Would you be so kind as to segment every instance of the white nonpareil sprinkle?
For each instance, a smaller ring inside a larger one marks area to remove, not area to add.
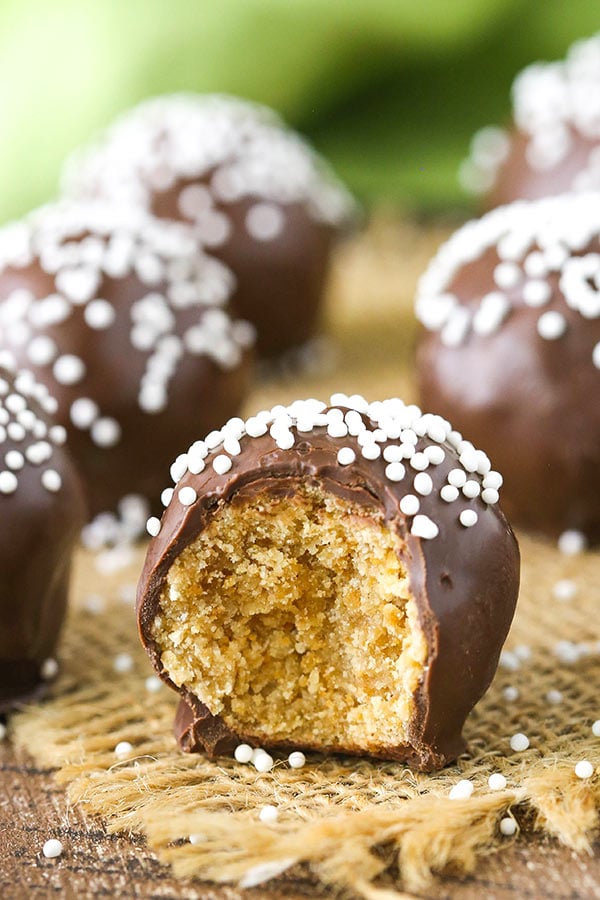
[[[422,471],[426,470],[429,466],[429,460],[426,455],[422,452],[415,452],[410,459],[410,466],[414,469],[418,471]]]
[[[425,472],[420,472],[415,476],[413,484],[415,491],[422,496],[428,496],[433,491],[433,482],[430,476]]]
[[[381,454],[381,449],[379,445],[375,442],[371,442],[364,445],[361,450],[361,455],[366,459],[371,461],[379,458]]]
[[[19,471],[25,464],[25,459],[22,453],[18,451],[12,450],[7,453],[5,457],[5,463],[8,468],[14,471]]]
[[[555,654],[560,661],[567,665],[572,665],[578,662],[582,655],[580,646],[572,641],[564,639],[557,642],[553,649]]]
[[[439,534],[439,528],[427,515],[419,514],[414,517],[411,529],[411,534],[426,540],[433,539]]]
[[[40,674],[43,680],[50,680],[56,677],[59,671],[59,665],[56,659],[52,658],[47,658],[42,664],[40,670]]]
[[[461,523],[464,527],[471,527],[475,525],[478,520],[478,516],[476,511],[472,509],[464,509],[460,514],[459,519]]]
[[[84,320],[89,327],[95,330],[103,330],[111,326],[115,320],[116,314],[115,309],[112,304],[105,300],[101,299],[95,299],[87,304],[84,310]]]
[[[247,744],[243,743],[238,745],[235,749],[234,753],[234,757],[237,762],[244,764],[250,763],[253,758],[253,748]]]
[[[494,773],[489,776],[488,783],[490,790],[495,791],[504,790],[507,785],[507,779],[503,774],[499,773]]]
[[[388,480],[395,483],[403,480],[405,476],[406,472],[404,465],[400,462],[392,462],[387,465],[385,469],[385,475]]]
[[[178,492],[178,498],[181,505],[186,506],[191,506],[196,502],[197,498],[197,492],[192,486],[186,486],[181,488]]]
[[[60,475],[55,469],[48,469],[43,472],[41,478],[41,483],[45,489],[51,492],[58,492],[62,485],[62,480]]]
[[[156,517],[151,517],[147,520],[146,527],[147,532],[151,537],[156,537],[160,533],[161,527],[161,521]]]
[[[114,657],[113,664],[113,669],[116,673],[123,674],[133,671],[134,661],[132,656],[126,652],[121,652]]]
[[[447,478],[448,484],[457,488],[462,488],[467,480],[467,476],[466,472],[462,469],[453,469],[448,473]]]
[[[399,507],[403,514],[409,516],[413,516],[418,513],[420,506],[420,501],[415,495],[407,494],[400,500]]]
[[[523,287],[523,299],[526,305],[533,307],[537,307],[542,306],[550,300],[551,296],[551,288],[547,281],[535,279],[526,283]]]
[[[438,445],[432,445],[425,448],[424,453],[431,465],[440,465],[445,459],[446,454],[443,448]]]
[[[531,649],[528,645],[520,644],[514,647],[514,652],[518,659],[523,662],[530,661],[532,657],[532,653]]]
[[[577,530],[571,529],[562,533],[558,540],[558,550],[565,555],[570,556],[577,555],[584,552],[587,547],[587,538],[583,533]]]
[[[458,488],[450,484],[447,484],[442,487],[440,491],[440,496],[444,501],[449,503],[454,501],[458,498],[459,494]]]
[[[66,354],[56,359],[53,366],[53,373],[54,377],[59,384],[68,386],[76,384],[82,380],[86,373],[86,369],[82,360],[78,357],[72,354]]]
[[[352,464],[355,460],[356,456],[354,451],[349,447],[342,447],[338,452],[337,456],[337,460],[340,465],[344,466]]]
[[[280,207],[266,203],[257,203],[252,206],[247,213],[245,223],[248,233],[257,240],[262,241],[269,241],[279,236],[283,229],[285,218],[283,211]]]
[[[565,318],[560,312],[553,310],[549,310],[541,315],[537,323],[537,330],[540,336],[546,340],[556,340],[563,336],[567,328],[567,323]]]
[[[517,687],[512,686],[508,686],[503,689],[502,693],[504,698],[508,702],[514,702],[519,699],[520,693]]]
[[[553,589],[553,595],[556,600],[563,602],[569,601],[574,598],[577,593],[577,585],[572,579],[561,579],[554,584]]]
[[[133,746],[130,742],[126,741],[121,741],[117,743],[114,749],[114,755],[121,759],[127,758],[133,754]]]
[[[93,423],[99,416],[99,407],[94,401],[86,397],[80,397],[73,402],[70,408],[70,418],[73,425],[77,428],[84,430],[90,428]]]
[[[163,685],[162,681],[157,676],[153,675],[147,677],[144,682],[146,691],[151,694],[159,692]]]
[[[7,471],[0,471],[0,493],[8,495],[13,493],[17,490],[18,482],[16,475],[13,472]]]
[[[472,479],[468,479],[465,483],[462,488],[463,495],[469,499],[473,499],[479,496],[481,490],[480,485],[478,482]]]
[[[499,494],[497,490],[492,488],[485,488],[481,493],[481,498],[483,502],[489,505],[492,505],[497,503],[499,499]]]
[[[512,836],[516,833],[517,829],[517,825],[514,819],[510,817],[505,817],[501,819],[499,824],[499,828],[502,835],[507,836]]]
[[[97,446],[104,447],[113,447],[119,442],[121,435],[121,428],[117,421],[110,417],[103,417],[94,421],[91,427],[91,436],[92,440]]]
[[[499,662],[499,666],[510,671],[517,671],[521,666],[521,662],[518,656],[512,651],[504,649],[501,652]]]
[[[591,777],[594,773],[594,768],[591,762],[587,760],[580,760],[576,765],[574,770],[577,777],[581,779],[586,779]]]
[[[511,749],[515,752],[522,752],[528,749],[530,745],[529,738],[525,734],[521,733],[517,733],[512,735],[510,739],[510,745]]]
[[[232,467],[232,460],[227,455],[223,454],[219,454],[213,461],[212,465],[215,472],[220,475],[226,474]]]
[[[277,807],[271,804],[267,804],[260,809],[259,816],[260,821],[266,824],[271,824],[277,821],[279,814]]]
[[[85,598],[84,605],[86,611],[93,615],[100,615],[105,611],[106,605],[104,598],[100,595],[94,594],[90,594]]]
[[[252,762],[258,772],[263,773],[269,772],[273,768],[274,762],[273,757],[264,750],[260,750],[260,752],[253,754]]]
[[[298,769],[304,767],[306,762],[306,758],[304,753],[300,751],[293,751],[288,758],[288,762],[291,768]]]
[[[596,719],[592,725],[591,731],[592,729],[592,734],[596,737],[600,737],[600,719],[597,720]]]
[[[547,692],[545,696],[548,703],[555,705],[561,704],[563,700],[563,696],[562,692],[556,689],[552,689]]]
[[[206,835],[201,833],[194,833],[189,836],[189,843],[194,846],[198,846],[206,842]]]
[[[42,853],[45,858],[52,859],[59,857],[63,852],[64,848],[62,842],[57,839],[49,839],[44,844],[42,848]]]
[[[474,785],[469,779],[460,779],[451,789],[449,793],[449,798],[452,800],[461,800],[470,798],[474,790]]]

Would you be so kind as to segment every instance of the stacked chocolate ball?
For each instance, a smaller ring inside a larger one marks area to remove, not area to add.
[[[470,155],[461,168],[461,180],[464,187],[482,197],[487,209],[521,199],[533,199],[573,191],[600,190],[600,34],[572,45],[563,61],[533,64],[517,75],[512,90],[514,124],[510,128],[488,127],[481,129],[473,138]]]
[[[600,540],[600,407],[596,401],[600,386],[600,192],[600,165],[600,39],[599,35],[573,45],[563,62],[533,65],[520,74],[513,85],[514,126],[510,132],[487,128],[474,137],[472,155],[461,174],[484,195],[487,206],[506,204],[465,225],[442,247],[421,280],[416,301],[416,314],[426,330],[419,349],[418,368],[422,400],[453,420],[494,457],[505,478],[504,505],[513,522],[554,537],[564,535],[562,546],[575,549]]]

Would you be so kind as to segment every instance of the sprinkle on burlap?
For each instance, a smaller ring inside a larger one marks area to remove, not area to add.
[[[53,767],[70,800],[105,818],[111,831],[142,832],[161,860],[172,865],[177,875],[252,886],[302,863],[326,884],[347,889],[370,900],[383,900],[426,888],[437,872],[473,872],[479,856],[518,841],[521,830],[539,829],[581,853],[588,852],[597,829],[600,803],[600,739],[592,734],[592,723],[600,717],[600,552],[566,558],[551,544],[520,535],[523,567],[521,598],[505,656],[492,687],[466,723],[469,751],[458,763],[430,776],[416,773],[399,764],[309,755],[305,768],[293,770],[282,758],[268,774],[226,758],[212,761],[178,752],[171,730],[177,697],[164,686],[154,693],[145,686],[152,669],[138,643],[131,597],[144,554],[138,550],[129,565],[112,572],[110,553],[98,560],[83,552],[78,559],[72,608],[60,650],[61,673],[48,702],[12,717],[11,738],[41,765]],[[414,331],[405,305],[392,322],[391,283],[398,284],[402,271],[408,295],[434,238],[415,231],[380,229],[347,253],[336,282],[338,332],[345,362],[335,376],[307,376],[296,384],[261,386],[250,400],[247,410],[338,389],[363,391],[367,396],[412,395],[406,366],[400,373],[390,340],[368,365],[359,346],[367,337],[403,326],[402,345]],[[461,778],[473,781],[474,792],[468,799],[450,800],[449,791]],[[264,804],[274,804],[280,813],[276,823],[268,826],[257,818]],[[554,585],[567,578],[577,589],[570,599],[557,599]],[[527,751],[512,752],[509,738],[520,731],[530,739]],[[595,770],[593,777],[580,780],[573,769],[580,760],[590,760]],[[503,837],[498,823],[509,816],[519,823],[515,837]],[[491,792],[487,778],[497,771],[507,777],[506,789]],[[396,881],[398,893],[377,888],[377,879],[384,871]],[[115,672],[115,656],[131,653],[132,671]],[[411,263],[400,266],[396,257],[399,236],[407,247]],[[358,303],[357,283],[367,283],[373,303]],[[131,754],[121,759],[113,750],[123,740],[133,745]]]

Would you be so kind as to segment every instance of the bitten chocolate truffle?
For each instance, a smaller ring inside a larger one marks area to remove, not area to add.
[[[18,703],[41,695],[58,668],[53,656],[66,610],[72,552],[83,521],[84,509],[83,496],[77,475],[64,446],[66,430],[53,422],[52,415],[56,410],[56,402],[29,371],[17,371],[10,356],[4,352],[0,354],[0,712],[5,712]]]
[[[163,519],[149,519],[150,546],[138,589],[137,608],[141,638],[159,675],[182,696],[175,727],[182,749],[217,755],[229,752],[240,742],[281,749],[304,748],[401,760],[426,771],[452,761],[465,747],[461,732],[466,716],[490,684],[515,608],[519,578],[519,555],[516,540],[498,505],[499,477],[486,457],[442,419],[395,399],[368,404],[362,397],[337,394],[328,405],[311,399],[263,411],[245,421],[234,419],[177,458],[172,470],[175,487],[168,489]]]
[[[473,137],[470,156],[463,164],[460,174],[462,183],[468,190],[483,195],[485,204],[489,208],[523,199],[535,199],[571,191],[600,190],[600,35],[573,44],[563,62],[535,63],[521,72],[515,80],[512,90],[514,125],[509,129],[490,127],[484,128]]]
[[[600,540],[600,260],[600,194],[579,194],[515,204],[500,208],[458,230],[440,250],[420,282],[416,304],[417,315],[427,330],[417,354],[422,403],[435,407],[493,457],[504,476],[503,506],[510,520],[553,536],[574,528],[593,542]]]
[[[140,206],[160,217],[192,223],[203,246],[230,267],[237,279],[233,299],[237,313],[257,326],[259,355],[273,358],[304,344],[317,330],[326,274],[333,244],[340,230],[347,228],[354,214],[353,200],[319,156],[295,133],[287,129],[272,110],[227,95],[181,95],[163,96],[141,104],[118,119],[90,149],[83,150],[68,163],[64,180],[65,191],[73,196],[100,196]]]
[[[58,400],[57,420],[68,429],[70,448],[83,475],[91,512],[112,510],[123,496],[158,497],[164,471],[178,448],[197,435],[198,422],[208,430],[238,411],[249,381],[249,346],[253,340],[253,326],[230,317],[226,309],[234,279],[224,264],[198,252],[197,243],[186,226],[156,220],[141,211],[84,203],[43,208],[29,219],[0,230],[0,345],[12,351],[20,365],[30,368]]]

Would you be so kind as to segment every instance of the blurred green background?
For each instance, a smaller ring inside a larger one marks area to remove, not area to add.
[[[224,91],[266,102],[312,139],[366,204],[396,204],[404,209],[437,210],[463,203],[455,174],[458,164],[467,151],[471,133],[482,125],[505,121],[510,112],[509,91],[514,74],[531,60],[560,58],[573,40],[600,30],[600,0],[0,0],[0,220],[16,216],[55,194],[62,158],[120,111],[149,95],[177,90]]]

